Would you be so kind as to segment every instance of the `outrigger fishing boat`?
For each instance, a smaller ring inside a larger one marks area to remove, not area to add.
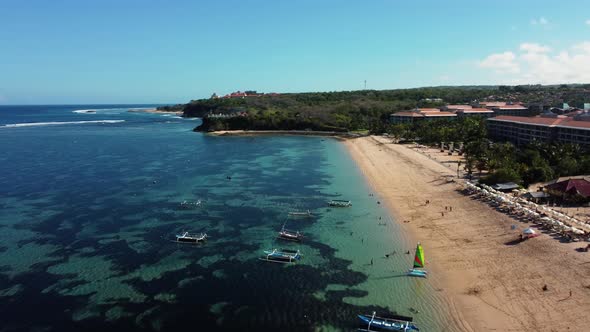
[[[352,202],[349,200],[332,200],[328,202],[330,206],[339,207],[348,207],[352,206]]]
[[[191,234],[188,232],[184,232],[181,234],[177,234],[176,237],[176,242],[187,243],[194,243],[192,244],[205,242],[207,239],[207,234],[205,233],[195,234]]]
[[[374,311],[372,315],[358,315],[358,317],[363,323],[367,324],[367,329],[359,329],[359,331],[419,331],[419,329],[416,325],[412,323],[413,319],[412,317],[394,315],[390,318],[378,317]]]
[[[422,247],[420,243],[418,243],[417,246],[412,269],[408,271],[408,275],[411,276],[422,277],[426,278],[427,276],[427,271],[423,270],[425,261],[424,260],[424,252]]]
[[[289,217],[290,216],[297,217],[311,217],[312,215],[313,214],[309,211],[311,210],[306,210],[308,211],[298,211],[288,212]]]
[[[188,201],[184,200],[186,201],[181,202],[180,205],[181,208],[188,209],[199,207],[201,206],[202,202],[201,200],[198,200],[194,202]]]
[[[286,229],[284,224],[282,228],[279,232],[277,238],[285,240],[300,242],[304,238],[303,234],[298,231],[294,231]]]
[[[258,259],[272,262],[285,263],[293,263],[301,259],[301,255],[299,250],[280,249],[275,249],[271,250],[264,250],[265,256]]]

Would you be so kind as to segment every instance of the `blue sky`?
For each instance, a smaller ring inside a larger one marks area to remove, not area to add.
[[[247,89],[270,92],[334,91],[362,89],[365,79],[369,89],[385,89],[440,85],[553,83],[590,82],[590,8],[586,1],[529,1],[417,0],[335,1],[331,0],[273,1],[156,1],[94,0],[82,1],[0,0],[0,104],[125,103],[174,103]]]

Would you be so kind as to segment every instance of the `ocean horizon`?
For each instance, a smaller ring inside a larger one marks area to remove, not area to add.
[[[44,330],[51,331],[109,330],[114,331],[161,331],[175,329],[225,330],[348,331],[358,328],[357,314],[371,313],[411,315],[422,331],[448,331],[456,328],[446,314],[445,302],[429,280],[408,277],[404,274],[411,266],[416,243],[405,234],[374,193],[342,143],[333,138],[288,136],[216,137],[191,131],[201,121],[170,114],[132,112],[128,109],[148,109],[158,105],[138,104],[130,105],[46,105],[0,106],[0,173],[0,318],[0,331]],[[277,264],[259,260],[264,251],[275,248],[299,249],[303,257],[297,264]],[[178,244],[174,235],[184,231],[208,233],[209,241],[199,245]],[[302,232],[306,236],[302,243],[283,243],[275,238],[282,226]],[[333,208],[327,204],[332,199],[352,200],[352,208]],[[288,212],[311,210],[312,217],[289,217]]]

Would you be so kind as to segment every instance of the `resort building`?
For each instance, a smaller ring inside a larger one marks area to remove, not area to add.
[[[536,112],[522,105],[506,105],[502,106],[495,106],[491,107],[487,106],[485,107],[494,111],[494,115],[497,116],[507,115],[510,116],[529,116],[536,115]]]
[[[471,108],[469,109],[462,109],[455,111],[459,118],[460,117],[474,117],[472,116],[483,117],[488,118],[494,116],[494,111],[491,110],[486,108]]]
[[[578,144],[586,148],[590,148],[590,113],[585,112],[571,116],[554,114],[549,111],[540,116],[532,117],[510,116],[503,115],[487,119],[489,136],[495,140],[512,142],[517,145],[524,145],[533,141],[548,142],[554,142]]]
[[[440,108],[440,109],[444,111],[455,112],[462,110],[472,109],[473,107],[470,105],[447,105]]]
[[[570,179],[550,184],[545,187],[546,192],[552,196],[562,199],[566,201],[588,201],[590,198],[590,182],[583,178],[578,179]]]
[[[390,117],[390,122],[394,124],[405,123],[412,123],[416,121],[432,120],[439,119],[452,120],[456,118],[457,114],[450,112],[442,111],[436,108],[419,108],[409,111],[403,111],[391,114]]]

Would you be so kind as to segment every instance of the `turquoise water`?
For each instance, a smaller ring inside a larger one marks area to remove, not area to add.
[[[357,326],[356,313],[391,312],[413,316],[423,332],[449,330],[443,308],[428,280],[403,276],[414,258],[404,252],[414,249],[371,191],[341,143],[332,139],[309,137],[213,137],[190,131],[200,121],[156,114],[128,113],[129,106],[100,106],[0,107],[0,208],[0,331],[35,330],[72,331],[88,330],[139,331],[183,329],[199,326],[199,330],[353,330]],[[304,257],[299,263],[287,266],[258,260],[263,250],[274,248],[300,249]],[[170,240],[180,231],[207,232],[210,241],[202,245],[180,245]],[[275,235],[283,224],[306,234],[306,240],[301,244],[277,242]],[[331,199],[348,199],[354,201],[351,208],[329,208],[326,203]],[[288,211],[311,210],[313,218],[287,218]],[[189,210],[181,208],[181,201],[202,202]],[[95,113],[74,112],[91,108],[98,109]]]

